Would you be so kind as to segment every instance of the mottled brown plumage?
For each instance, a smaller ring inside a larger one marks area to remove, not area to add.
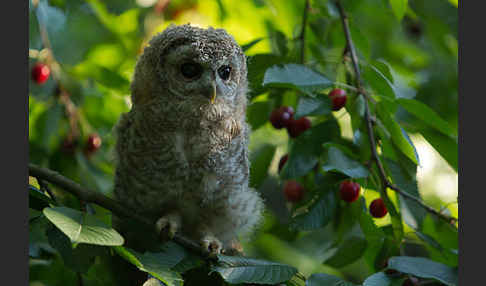
[[[236,236],[250,233],[260,221],[263,204],[259,194],[248,186],[249,174],[248,148],[249,128],[246,122],[247,90],[247,76],[246,59],[241,49],[231,36],[222,29],[202,29],[188,25],[176,26],[172,25],[152,39],[137,62],[132,85],[132,109],[121,117],[116,129],[117,139],[116,153],[117,157],[115,192],[116,198],[142,214],[158,219],[157,226],[159,230],[167,227],[172,235],[177,231],[197,241],[215,253],[228,246]]]

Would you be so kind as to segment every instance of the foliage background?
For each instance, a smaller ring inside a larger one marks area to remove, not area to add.
[[[356,179],[365,187],[362,191],[364,200],[352,207],[336,200],[336,212],[327,226],[313,231],[289,230],[289,212],[295,211],[296,207],[284,202],[281,187],[285,180],[277,175],[278,160],[293,147],[285,130],[275,130],[267,120],[272,109],[286,104],[298,110],[298,99],[304,95],[294,89],[261,87],[262,76],[271,64],[300,63],[301,43],[299,36],[302,28],[304,1],[252,0],[183,1],[43,0],[29,3],[29,66],[39,61],[49,60],[42,37],[42,22],[45,27],[55,60],[51,66],[53,73],[48,82],[40,86],[31,81],[29,88],[29,162],[52,169],[86,186],[112,197],[114,170],[112,156],[114,141],[111,131],[120,114],[129,110],[129,84],[136,60],[148,40],[171,23],[182,24],[186,23],[225,28],[242,45],[247,48],[251,94],[248,119],[254,131],[251,138],[252,166],[252,184],[266,195],[268,206],[263,227],[249,240],[244,238],[243,243],[248,256],[282,262],[296,267],[306,276],[315,273],[327,273],[358,283],[381,269],[374,260],[392,255],[379,247],[371,244],[368,236],[358,229],[356,241],[344,239],[354,231],[356,221],[345,216],[359,210],[358,204],[365,206],[380,195],[367,178]],[[419,100],[436,112],[449,126],[452,136],[447,136],[432,125],[430,118],[413,115],[394,100],[385,103],[387,110],[411,137],[420,159],[420,165],[417,170],[418,189],[426,203],[457,218],[457,125],[458,85],[457,2],[443,0],[409,1],[402,20],[398,20],[396,7],[390,4],[397,1],[368,0],[342,2],[350,18],[351,30],[361,62],[373,64],[392,82],[394,98]],[[305,43],[305,65],[324,75],[333,82],[346,82],[349,65],[342,62],[345,40],[338,12],[330,1],[310,1]],[[404,239],[395,255],[424,256],[451,266],[457,266],[457,234],[432,216],[424,216],[418,221],[392,192],[388,195],[403,214]],[[42,227],[30,224],[30,285],[75,285],[77,275],[50,245]],[[353,127],[355,97],[351,96],[345,110],[312,117],[313,124],[335,120],[341,129],[333,142],[339,150],[350,150],[358,155],[354,160],[366,162],[366,146],[360,144]],[[103,276],[103,263],[99,258],[83,277],[88,285],[110,285],[110,275]],[[103,142],[100,150],[90,156],[83,151],[88,135],[98,133]],[[364,72],[365,80],[378,97],[387,88],[376,74]],[[66,205],[78,209],[82,208],[78,200],[54,188],[55,195]],[[311,187],[313,178],[307,175],[298,177],[311,190],[306,199],[320,192]],[[371,220],[385,231],[391,222],[391,216]],[[110,213],[94,205],[90,205],[104,221],[110,223]],[[66,138],[78,138],[73,152],[66,149]],[[344,257],[344,262],[335,261],[337,256]],[[65,92],[59,92],[59,82]]]

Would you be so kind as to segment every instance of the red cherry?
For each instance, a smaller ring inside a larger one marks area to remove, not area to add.
[[[290,137],[295,138],[308,129],[311,128],[311,122],[307,117],[303,117],[297,120],[291,119],[287,127],[287,130]]]
[[[61,150],[66,154],[74,154],[76,148],[78,144],[78,140],[72,137],[73,136],[67,136],[63,141],[61,146]]]
[[[91,134],[88,138],[85,148],[85,151],[89,154],[91,154],[97,151],[100,147],[102,143],[102,139],[96,134]]]
[[[360,186],[358,183],[350,181],[343,181],[340,185],[340,195],[341,199],[347,202],[353,202],[357,200],[359,196],[360,192]]]
[[[380,198],[379,198],[372,201],[369,207],[370,214],[374,217],[376,218],[380,218],[384,217],[387,213],[388,212],[386,207],[382,199]]]
[[[33,81],[40,85],[46,82],[48,79],[50,75],[50,68],[46,65],[42,63],[38,63],[32,68],[31,72],[31,76]]]
[[[283,106],[281,107],[273,110],[270,116],[270,121],[273,126],[277,129],[280,129],[288,126],[289,122],[292,118],[294,113],[294,111],[292,107]]]
[[[278,167],[278,171],[279,173],[287,161],[288,159],[288,154],[287,154],[283,156],[282,156],[279,162]]]
[[[292,202],[296,202],[300,201],[304,197],[304,193],[305,191],[302,185],[301,185],[297,182],[293,180],[290,180],[285,183],[284,188],[284,193],[286,200]]]
[[[346,91],[342,89],[340,89],[336,88],[338,89],[333,89],[329,94],[329,96],[332,100],[332,110],[335,111],[339,110],[343,107],[345,106],[347,97],[346,95]]]
[[[414,286],[418,285],[419,280],[414,277],[410,277],[403,281],[402,286]]]

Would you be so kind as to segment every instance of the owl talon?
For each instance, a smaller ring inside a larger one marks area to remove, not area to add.
[[[201,240],[201,242],[203,249],[209,252],[209,256],[212,257],[217,256],[215,255],[221,254],[222,248],[222,243],[216,238],[211,236],[207,236]]]
[[[161,240],[164,241],[169,240],[173,238],[177,232],[180,226],[180,217],[177,215],[168,215],[162,217],[158,219],[155,225],[157,233],[158,233]]]

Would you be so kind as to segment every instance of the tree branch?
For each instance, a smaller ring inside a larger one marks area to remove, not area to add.
[[[155,221],[152,220],[140,215],[135,211],[124,205],[95,191],[83,187],[77,183],[63,176],[57,172],[31,164],[29,164],[29,175],[41,180],[47,181],[59,187],[72,194],[84,202],[95,203],[102,207],[111,211],[118,216],[135,219],[140,223],[155,230]],[[172,240],[189,250],[203,257],[208,257],[209,252],[204,250],[199,244],[177,233]]]
[[[299,37],[301,44],[300,63],[303,64],[304,64],[305,56],[305,34],[307,23],[308,16],[308,12],[310,8],[310,5],[309,0],[305,0],[305,5],[303,15],[302,28]]]
[[[427,211],[432,214],[433,214],[451,224],[457,222],[457,218],[451,217],[437,211],[420,200],[420,199],[413,196],[408,193],[401,190],[400,188],[389,181],[377,151],[377,147],[373,127],[373,122],[366,94],[364,91],[362,84],[362,80],[355,47],[351,37],[348,19],[346,14],[341,4],[340,0],[336,0],[335,3],[339,11],[349,53],[350,53],[358,89],[358,95],[364,96],[365,112],[365,117],[372,157],[376,164],[383,189],[383,192],[386,196],[386,189],[388,188],[398,193],[405,198],[413,201],[417,203]]]

